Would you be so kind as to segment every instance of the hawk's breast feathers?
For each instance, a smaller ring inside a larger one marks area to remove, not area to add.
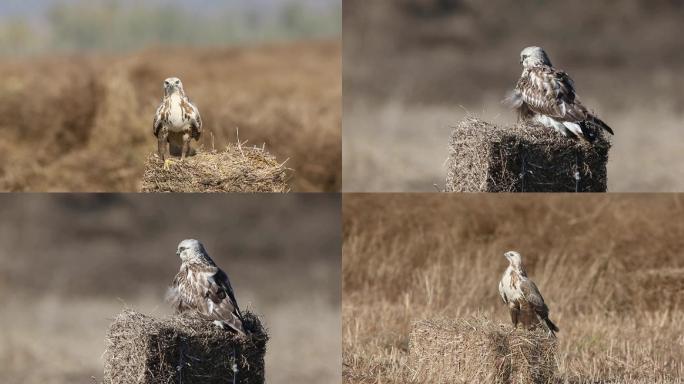
[[[501,296],[505,303],[509,304],[518,300],[522,297],[522,292],[519,286],[520,277],[518,273],[513,268],[509,267],[506,270],[499,283],[499,291]]]
[[[153,130],[156,137],[162,127],[166,127],[170,133],[189,133],[193,139],[199,140],[202,130],[202,121],[198,109],[187,98],[178,93],[169,96],[165,96],[162,101],[156,112],[153,124]]]

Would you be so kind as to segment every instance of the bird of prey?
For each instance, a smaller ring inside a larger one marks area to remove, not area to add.
[[[517,111],[519,120],[527,122],[534,122],[546,127],[552,128],[566,136],[584,139],[590,142],[594,141],[602,128],[613,135],[613,130],[605,123],[586,109],[577,96],[574,87],[574,82],[565,72],[555,69],[545,51],[539,47],[527,47],[520,53],[520,60],[523,70],[522,74],[514,90],[508,94],[504,102]]]
[[[164,96],[156,112],[153,123],[153,132],[158,141],[158,155],[164,162],[165,169],[169,167],[169,161],[166,160],[167,146],[170,154],[180,154],[182,162],[185,157],[194,153],[190,147],[191,139],[199,140],[202,132],[202,122],[198,109],[190,102],[185,93],[181,80],[175,77],[165,79],[163,87]]]
[[[519,322],[527,329],[533,329],[542,323],[554,337],[559,328],[549,319],[549,310],[545,303],[543,298],[536,285],[528,277],[519,253],[514,251],[510,251],[503,254],[509,260],[509,265],[502,277],[499,283],[499,292],[505,304],[508,305],[512,322],[516,329]]]
[[[240,334],[246,334],[243,325],[244,320],[235,297],[234,293],[226,273],[218,267],[208,254],[203,246],[198,240],[186,239],[179,243],[177,253],[181,260],[181,265],[180,269],[167,293],[167,299],[178,313],[190,313],[208,320],[213,320],[216,325],[222,328],[226,326]]]

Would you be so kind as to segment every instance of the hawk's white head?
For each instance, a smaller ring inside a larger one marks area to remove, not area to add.
[[[181,258],[182,262],[206,262],[210,259],[202,243],[197,240],[193,239],[185,239],[178,244],[177,250],[176,254]]]
[[[171,77],[164,80],[164,90],[165,96],[169,96],[177,92],[184,96],[185,94],[182,83],[180,79],[176,77]]]
[[[520,267],[522,263],[521,257],[520,253],[519,253],[515,251],[509,251],[505,253],[504,254],[504,255],[509,262],[510,265],[516,267]]]
[[[520,54],[520,62],[524,68],[528,68],[535,67],[543,65],[548,66],[552,66],[552,65],[548,56],[544,50],[540,47],[532,46],[523,49]]]

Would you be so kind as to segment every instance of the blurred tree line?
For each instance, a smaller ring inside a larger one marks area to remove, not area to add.
[[[74,2],[54,4],[42,18],[15,17],[0,20],[0,54],[18,54],[48,52],[104,51],[109,52],[127,51],[152,45],[220,45],[314,38],[336,37],[341,35],[341,2],[333,1],[324,6],[312,6],[301,0],[285,0],[269,7],[243,5],[238,7],[228,2],[220,9],[191,11],[172,4],[142,4],[124,5],[117,0],[93,1],[82,0]]]

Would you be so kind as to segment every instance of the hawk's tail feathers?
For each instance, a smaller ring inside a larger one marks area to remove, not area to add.
[[[546,324],[549,329],[550,330],[555,333],[560,331],[558,327],[547,317],[545,317],[544,320]]]
[[[245,330],[242,321],[234,315],[230,317],[231,318],[221,320],[221,322],[227,326],[232,330],[240,334],[245,335],[246,335],[246,331]]]

